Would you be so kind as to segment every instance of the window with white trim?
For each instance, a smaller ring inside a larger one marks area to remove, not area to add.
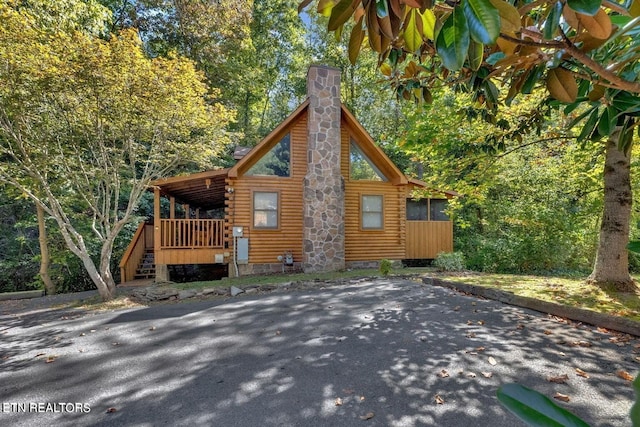
[[[361,225],[362,229],[383,229],[383,195],[362,195],[361,200]]]
[[[277,229],[278,227],[279,192],[259,192],[257,191],[253,193],[253,226],[256,228]]]

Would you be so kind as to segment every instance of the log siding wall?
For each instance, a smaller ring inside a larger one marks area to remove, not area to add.
[[[249,263],[255,264],[272,263],[278,263],[277,256],[291,250],[296,263],[302,260],[303,216],[303,180],[306,174],[307,157],[306,148],[307,116],[305,112],[279,136],[273,139],[276,144],[288,131],[290,135],[290,158],[291,164],[289,177],[254,176],[241,176],[236,179],[227,179],[227,186],[233,189],[233,193],[227,192],[226,208],[227,228],[227,245],[232,250],[233,240],[231,233],[233,226],[244,226],[243,237],[249,238]],[[253,191],[271,191],[279,193],[278,229],[253,228]]]

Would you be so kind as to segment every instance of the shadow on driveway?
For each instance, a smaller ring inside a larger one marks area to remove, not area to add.
[[[552,397],[557,391],[570,396],[571,402],[561,404],[594,425],[603,426],[629,426],[628,414],[633,397],[632,384],[616,376],[618,369],[637,375],[638,339],[630,337],[618,337],[534,312],[409,281],[395,279],[356,283],[349,286],[300,292],[276,292],[265,295],[167,305],[53,321],[46,326],[26,328],[11,324],[1,337],[0,350],[19,345],[20,353],[0,362],[0,402],[88,402],[90,413],[0,413],[0,424],[26,426],[38,424],[77,425],[363,426],[513,426],[519,423],[498,404],[495,394],[500,385],[514,380]],[[547,378],[567,374],[569,379],[565,384],[550,383]],[[53,363],[44,363],[41,352],[56,356]],[[590,374],[588,379],[576,375],[576,367]]]

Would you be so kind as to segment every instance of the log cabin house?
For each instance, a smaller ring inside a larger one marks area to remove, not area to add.
[[[312,66],[307,74],[307,100],[256,146],[245,154],[240,152],[233,167],[158,180],[152,183],[154,194],[154,224],[140,224],[120,263],[122,282],[155,275],[157,281],[169,280],[169,266],[192,264],[226,264],[230,276],[283,271],[284,266],[307,272],[329,271],[355,267],[376,266],[381,259],[399,260],[432,259],[440,252],[453,251],[453,224],[443,212],[454,193],[431,191],[431,198],[413,199],[414,189],[426,188],[423,182],[406,177],[374,142],[366,131],[340,101],[340,70],[331,67]],[[161,218],[161,197],[169,198],[169,218]],[[181,206],[184,216],[177,219],[177,208]]]

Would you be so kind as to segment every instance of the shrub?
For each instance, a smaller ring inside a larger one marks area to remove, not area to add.
[[[461,271],[465,269],[465,261],[462,252],[455,252],[449,253],[439,252],[434,260],[433,265],[442,271]]]
[[[379,270],[383,276],[387,276],[390,274],[392,267],[392,263],[390,260],[386,259],[382,259],[379,264]]]

